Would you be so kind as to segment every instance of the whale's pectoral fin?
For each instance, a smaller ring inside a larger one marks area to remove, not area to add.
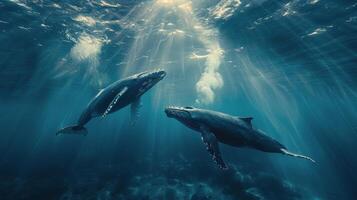
[[[128,87],[124,87],[114,98],[109,105],[106,110],[103,114],[102,117],[105,117],[108,113],[109,115],[109,113],[114,105],[117,103],[121,96],[123,96],[123,95],[128,89]]]
[[[74,125],[70,126],[63,128],[56,132],[56,135],[67,134],[73,134],[80,135],[84,135],[84,136],[88,134],[87,129],[85,127],[78,125]]]
[[[139,96],[131,105],[131,125],[135,125],[136,122],[140,115],[140,109],[142,106],[141,100]]]
[[[227,170],[228,168],[221,156],[220,150],[219,149],[219,145],[217,139],[213,133],[208,130],[204,127],[201,127],[201,133],[202,139],[206,146],[207,151],[209,152],[213,159],[219,167],[220,169]]]

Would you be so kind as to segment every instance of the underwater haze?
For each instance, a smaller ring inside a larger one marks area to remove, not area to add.
[[[348,0],[49,0],[0,0],[0,200],[92,200],[331,200],[357,200],[357,1]],[[253,117],[253,125],[281,143],[291,151],[312,157],[316,164],[301,159],[244,148],[238,148],[220,144],[221,154],[230,169],[222,170],[217,167],[206,150],[199,133],[166,116],[164,109],[168,106],[191,106],[223,112],[234,116]],[[93,119],[86,125],[88,135],[55,135],[59,129],[74,123],[93,97],[103,88],[116,81],[141,71],[165,69],[167,76],[143,95],[140,116],[134,126],[130,122],[130,108],[125,108],[107,116]]]

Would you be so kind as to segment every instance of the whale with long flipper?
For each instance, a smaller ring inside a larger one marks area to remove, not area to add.
[[[262,131],[253,127],[252,124],[252,117],[244,117],[232,116],[224,113],[191,107],[169,107],[165,109],[166,115],[170,118],[174,118],[190,128],[201,133],[201,137],[206,146],[207,150],[211,155],[216,164],[222,169],[229,169],[222,158],[219,147],[219,142],[237,147],[246,147],[259,150],[264,152],[279,153],[295,157],[306,159],[313,162],[316,162],[309,157],[288,151],[286,147],[277,141],[267,135]]]
[[[93,118],[101,116],[101,117],[105,117],[110,114],[130,104],[131,106],[131,122],[134,123],[139,113],[139,109],[141,106],[140,97],[157,83],[161,80],[166,76],[166,72],[162,70],[157,70],[153,71],[149,71],[136,74],[129,77],[124,78],[115,82],[103,89],[91,100],[86,108],[82,113],[78,119],[77,124],[63,128],[57,131],[56,135],[61,134],[79,134],[86,135],[88,130],[83,126],[86,124]]]

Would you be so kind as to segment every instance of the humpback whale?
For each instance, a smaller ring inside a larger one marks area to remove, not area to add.
[[[131,120],[133,124],[138,115],[140,106],[141,106],[140,97],[147,91],[166,76],[166,72],[162,70],[156,70],[154,71],[149,71],[136,74],[129,77],[124,78],[113,83],[101,90],[97,94],[89,103],[78,119],[77,124],[60,129],[56,134],[79,134],[86,135],[87,131],[84,125],[88,123],[92,118],[101,116],[104,117],[130,104],[131,106]]]
[[[253,127],[252,124],[253,117],[244,117],[232,116],[224,113],[208,110],[191,107],[167,107],[165,110],[167,117],[176,119],[188,127],[201,133],[202,140],[206,146],[207,151],[211,154],[212,158],[221,169],[229,169],[222,158],[219,147],[219,142],[232,146],[239,147],[245,147],[259,150],[264,152],[279,153],[295,157],[306,159],[315,162],[314,160],[309,157],[288,151],[286,147],[277,141],[267,135],[262,131]]]

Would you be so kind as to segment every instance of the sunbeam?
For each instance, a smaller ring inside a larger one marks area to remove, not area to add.
[[[194,5],[191,1],[185,0],[174,1],[172,0],[159,0],[151,2],[145,3],[135,8],[134,15],[127,19],[131,21],[124,24],[131,24],[135,33],[135,38],[130,46],[126,66],[126,70],[130,70],[133,66],[142,65],[149,67],[159,66],[169,70],[173,62],[177,66],[181,66],[182,70],[186,72],[185,66],[194,66],[187,63],[194,61],[199,65],[203,62],[196,58],[200,58],[204,60],[201,76],[196,82],[196,89],[197,95],[196,102],[200,104],[209,104],[214,102],[215,96],[215,91],[222,88],[224,82],[219,70],[223,57],[224,51],[221,47],[218,39],[217,32],[210,24],[196,16]],[[191,55],[196,55],[196,50],[204,54],[196,57]],[[153,50],[148,52],[148,48]]]

